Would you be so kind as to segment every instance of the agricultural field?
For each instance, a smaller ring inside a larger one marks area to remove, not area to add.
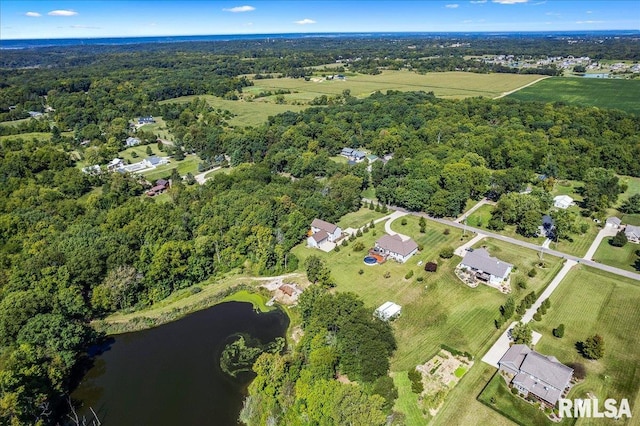
[[[565,364],[576,362],[583,364],[586,368],[586,379],[574,387],[567,397],[571,398],[585,398],[588,392],[600,399],[613,398],[619,400],[627,397],[634,415],[640,401],[640,368],[640,330],[638,326],[640,319],[640,287],[639,282],[580,265],[569,273],[550,298],[551,307],[541,322],[533,322],[532,327],[544,335],[535,348],[542,353],[552,355]],[[604,358],[596,361],[589,361],[582,357],[576,349],[576,343],[596,333],[604,338],[605,346]],[[629,421],[616,421],[604,419],[580,420],[580,425],[633,424]],[[561,323],[565,325],[565,336],[560,339],[553,337],[551,331]]]
[[[634,80],[581,78],[575,77],[551,77],[509,95],[509,98],[523,101],[558,102],[564,102],[568,104],[582,106],[592,106],[602,108],[618,109],[635,114],[640,114],[640,105],[637,101],[640,97],[640,81]]]
[[[292,93],[283,95],[285,104],[276,104],[276,95],[256,98],[251,101],[241,100],[227,100],[211,95],[187,96],[166,100],[159,103],[187,103],[198,97],[206,100],[212,107],[230,111],[236,116],[229,120],[230,125],[239,127],[248,126],[256,126],[265,122],[269,117],[288,111],[298,112],[308,107],[308,102],[321,95],[332,96],[341,95],[345,89],[350,90],[351,96],[366,97],[377,91],[397,90],[404,91],[432,91],[439,97],[455,99],[482,96],[493,98],[528,84],[540,78],[538,75],[492,74],[482,74],[462,72],[445,72],[422,74],[406,71],[385,71],[378,75],[348,74],[346,80],[324,80],[322,76],[314,77],[307,82],[303,79],[281,78],[254,80],[254,86],[244,88],[243,94],[252,95],[265,91],[288,90]]]
[[[636,251],[640,250],[640,245],[631,243],[627,243],[624,247],[616,247],[611,245],[610,242],[611,238],[605,238],[600,244],[593,257],[598,262],[625,270],[636,272],[640,271],[640,258],[636,255]]]
[[[236,101],[223,99],[212,95],[201,95],[197,96],[187,96],[166,100],[159,103],[187,103],[196,98],[200,98],[206,100],[208,104],[214,108],[230,111],[235,116],[228,121],[230,125],[236,127],[257,126],[267,121],[269,116],[274,116],[289,111],[298,112],[306,108],[306,106],[269,103],[261,102],[248,102],[241,100]]]

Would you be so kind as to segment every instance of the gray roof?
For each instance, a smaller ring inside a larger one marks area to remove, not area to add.
[[[485,272],[497,277],[505,278],[510,269],[513,265],[490,256],[487,250],[482,248],[472,251],[467,251],[463,259],[462,264],[465,266]]]
[[[396,235],[385,235],[376,241],[376,245],[381,248],[400,255],[404,257],[410,254],[419,247],[418,246],[417,243],[410,238],[406,241],[402,239],[399,235],[395,234]]]
[[[146,162],[147,161],[151,164],[155,166],[156,165],[157,165],[161,162],[161,158],[157,156],[152,156],[147,158],[146,157]]]
[[[311,227],[318,228],[318,229],[326,231],[328,233],[333,234],[339,226],[316,218],[312,221],[311,226]]]
[[[355,149],[352,153],[352,156],[358,158],[364,158],[366,156],[365,152],[356,150]]]
[[[325,230],[320,230],[312,235],[311,238],[315,240],[318,244],[327,239],[329,235]]]
[[[553,356],[546,356],[530,349],[525,345],[512,345],[499,361],[499,365],[518,371],[518,374],[514,377],[513,382],[517,384],[550,403],[555,404],[560,396],[563,390],[568,386],[573,374],[573,369],[561,363]]]
[[[341,154],[344,155],[351,155],[353,153],[354,149],[346,147],[342,149]]]
[[[621,223],[621,219],[617,217],[613,216],[615,217],[611,217],[607,218],[606,223],[610,223],[619,226]]]
[[[628,225],[627,224],[625,230],[625,234],[628,238],[631,234],[631,236],[635,236],[636,239],[640,239],[640,226]]]

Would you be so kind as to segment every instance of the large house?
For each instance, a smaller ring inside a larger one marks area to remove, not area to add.
[[[155,118],[154,120],[153,116],[145,116],[143,117],[139,117],[138,120],[138,124],[142,125],[143,124],[148,124],[155,123]]]
[[[359,162],[363,161],[366,157],[366,153],[365,152],[350,148],[346,147],[341,150],[340,155],[345,157],[354,162]]]
[[[123,159],[117,158],[112,159],[107,165],[107,170],[110,171],[115,171],[123,168],[126,164]]]
[[[167,157],[150,156],[140,162],[147,168],[155,168],[161,165],[163,165],[169,163],[169,161],[168,157]]]
[[[309,247],[318,248],[323,242],[335,242],[342,234],[341,228],[334,224],[316,218],[312,221],[310,229],[308,233],[307,243]]]
[[[383,236],[375,242],[375,252],[383,256],[394,259],[399,262],[403,263],[405,262],[418,251],[418,244],[410,238],[404,241],[398,234],[394,235],[385,235]]]
[[[132,147],[140,144],[141,143],[140,139],[133,137],[128,137],[125,141],[125,146],[128,147]]]
[[[164,179],[160,179],[156,181],[155,186],[154,186],[148,190],[146,194],[149,196],[154,196],[162,193],[167,190],[170,186],[170,182]]]
[[[522,344],[517,344],[510,347],[498,363],[499,370],[512,386],[525,396],[531,395],[546,405],[555,406],[558,400],[569,387],[573,374],[573,369],[561,363],[554,356],[546,356],[537,352]]]
[[[636,244],[640,243],[640,226],[628,225],[626,225],[625,231],[625,235],[627,238],[629,242],[636,243]]]
[[[492,284],[501,284],[504,280],[508,279],[510,273],[513,267],[513,265],[490,256],[487,250],[483,248],[472,250],[466,252],[464,257],[460,264],[460,267],[465,268],[465,267],[475,272],[478,279],[489,282]]]
[[[608,227],[616,229],[620,228],[621,224],[621,219],[617,217],[613,216],[606,219],[606,221],[605,226]]]
[[[554,207],[562,209],[566,209],[575,203],[571,196],[565,195],[560,195],[555,197],[554,196],[553,202],[554,200]]]

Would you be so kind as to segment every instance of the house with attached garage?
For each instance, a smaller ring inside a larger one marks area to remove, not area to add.
[[[640,243],[640,226],[628,225],[626,225],[625,232],[625,236],[627,237],[628,241],[629,242],[637,244]]]
[[[312,222],[308,232],[307,245],[314,248],[319,248],[320,244],[327,242],[333,243],[341,237],[342,231],[340,227],[334,224],[316,218]]]
[[[383,236],[375,242],[375,246],[373,252],[386,258],[391,258],[399,262],[404,263],[412,256],[418,252],[418,246],[416,242],[410,238],[404,240],[400,235],[396,234],[394,235],[385,235]]]
[[[573,198],[567,195],[560,195],[555,197],[554,197],[553,201],[554,203],[554,207],[562,209],[566,209],[575,204]]]
[[[515,344],[509,348],[498,363],[500,373],[504,379],[524,397],[532,396],[546,406],[554,407],[560,398],[568,393],[573,375],[573,369],[561,363],[554,357],[541,354],[522,344]]]
[[[472,251],[467,251],[463,259],[459,265],[460,268],[466,268],[476,273],[476,277],[480,280],[488,282],[492,284],[499,284],[508,279],[513,266],[513,265],[491,256],[487,250],[483,248],[479,248]]]
[[[605,226],[611,228],[617,229],[620,228],[621,224],[621,219],[614,216],[606,219],[606,221]]]

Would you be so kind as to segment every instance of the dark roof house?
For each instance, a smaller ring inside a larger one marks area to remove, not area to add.
[[[505,373],[513,386],[526,396],[531,394],[541,401],[554,406],[565,390],[569,387],[573,374],[573,369],[561,363],[554,357],[541,354],[522,344],[517,344],[510,347],[498,363],[501,372]]]

